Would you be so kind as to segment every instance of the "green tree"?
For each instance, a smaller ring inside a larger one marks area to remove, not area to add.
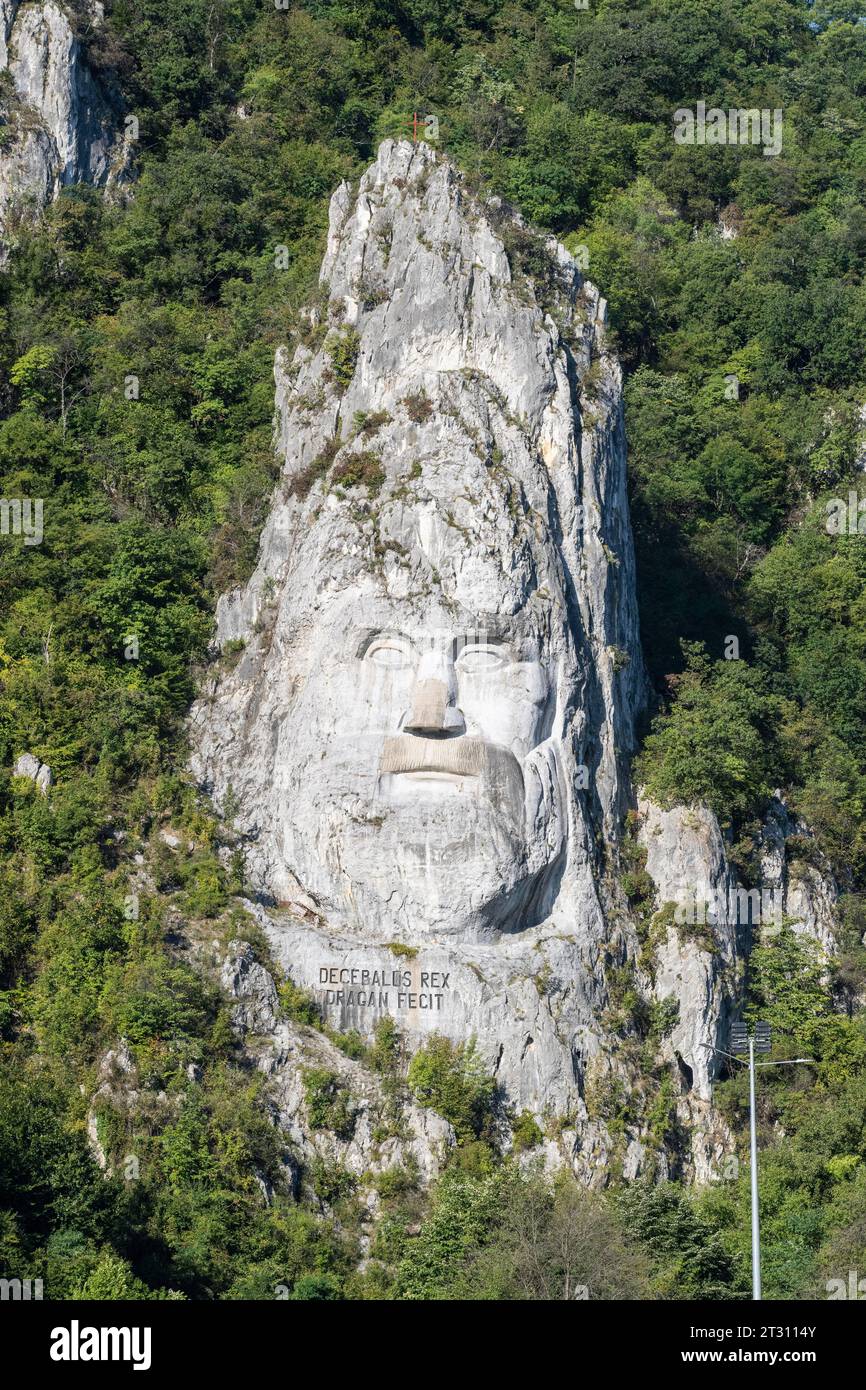
[[[416,1100],[423,1106],[435,1109],[454,1126],[458,1139],[478,1138],[484,1133],[491,1118],[495,1094],[495,1082],[486,1072],[473,1039],[463,1044],[455,1044],[445,1037],[433,1036],[428,1043],[415,1053],[409,1065],[408,1076],[409,1087]]]
[[[638,773],[652,795],[663,804],[678,802],[707,804],[723,818],[740,818],[757,809],[770,794],[781,756],[773,740],[773,717],[781,708],[762,673],[741,660],[711,662],[705,651],[695,644],[683,644],[687,665],[683,675],[674,679],[676,698],[667,712],[655,718],[638,763]]]

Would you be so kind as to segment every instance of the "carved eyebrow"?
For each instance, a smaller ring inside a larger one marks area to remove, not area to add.
[[[480,645],[501,646],[510,644],[510,639],[495,631],[481,627],[456,634],[453,640],[454,654],[455,658],[465,647]]]
[[[366,629],[362,634],[356,646],[355,655],[359,659],[364,657],[374,641],[381,639],[404,643],[410,647],[414,646],[411,639],[407,635],[391,629]]]
[[[473,645],[488,645],[507,649],[514,662],[520,662],[538,660],[540,639],[537,634],[526,630],[525,625],[517,621],[514,628],[507,627],[500,617],[493,627],[485,629],[481,623],[475,631],[469,627],[455,637],[452,649],[452,659],[456,661],[463,650]]]

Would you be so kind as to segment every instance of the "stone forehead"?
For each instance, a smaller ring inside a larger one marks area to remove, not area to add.
[[[311,516],[297,539],[295,555],[280,598],[284,611],[327,625],[356,621],[371,612],[379,625],[404,626],[466,629],[478,626],[519,637],[544,637],[567,623],[560,558],[548,534],[528,516],[516,522],[505,506],[470,525],[462,525],[458,504],[426,497],[406,497],[362,510],[357,503],[336,500]]]
[[[371,635],[380,631],[409,637],[416,645],[459,645],[462,640],[510,642],[526,648],[527,656],[532,645],[543,648],[552,642],[558,646],[566,630],[565,614],[544,589],[534,589],[515,604],[512,593],[505,595],[507,602],[498,602],[496,589],[475,587],[468,603],[455,601],[437,584],[409,595],[390,596],[377,577],[367,587],[358,584],[310,586],[305,592],[289,584],[280,604],[280,632],[293,646],[298,639],[308,646],[322,642],[347,655],[357,655]]]

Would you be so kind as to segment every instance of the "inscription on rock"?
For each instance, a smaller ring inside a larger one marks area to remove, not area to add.
[[[383,969],[324,965],[319,967],[319,985],[325,987],[321,992],[321,1003],[327,1007],[360,1008],[373,1008],[379,1011],[398,1012],[420,1010],[431,1012],[441,1011],[445,997],[450,988],[450,972],[387,967]]]

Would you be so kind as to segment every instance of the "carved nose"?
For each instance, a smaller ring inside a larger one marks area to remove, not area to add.
[[[430,652],[423,656],[419,665],[412,693],[412,707],[403,727],[406,732],[423,735],[440,735],[448,733],[461,733],[465,731],[465,723],[462,713],[456,705],[457,691],[453,665],[442,653]]]

